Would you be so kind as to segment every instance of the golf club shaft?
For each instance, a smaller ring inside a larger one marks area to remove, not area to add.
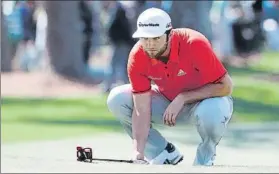
[[[126,160],[112,159],[97,158],[92,158],[93,161],[101,161],[114,162],[118,162],[129,163],[133,163],[133,161],[131,160]]]

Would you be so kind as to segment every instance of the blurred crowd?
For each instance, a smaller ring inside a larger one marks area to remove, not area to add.
[[[136,28],[137,17],[144,10],[151,7],[161,8],[169,13],[172,19],[172,24],[174,28],[187,27],[198,31],[202,33],[208,38],[217,54],[224,64],[233,64],[239,66],[246,65],[254,58],[260,58],[260,53],[265,49],[279,51],[279,0],[267,1],[205,1],[146,1],[142,0],[134,1],[86,1],[84,0],[75,2],[77,12],[75,18],[79,20],[79,24],[74,24],[74,28],[80,28],[81,42],[76,41],[80,46],[82,63],[87,67],[91,66],[89,61],[98,50],[105,45],[110,46],[112,53],[108,63],[109,66],[104,70],[104,78],[101,80],[105,91],[109,91],[115,83],[128,83],[126,68],[129,51],[137,41],[131,37]],[[57,2],[35,1],[24,0],[26,1],[2,1],[2,10],[4,17],[1,22],[5,28],[7,39],[10,45],[11,54],[11,58],[17,57],[18,67],[23,71],[31,71],[41,68],[46,56],[64,55],[66,54],[50,53],[54,46],[51,42],[58,42],[57,36],[61,35],[71,28],[65,25],[73,25],[69,20],[73,19],[74,11],[65,9],[70,7],[70,1]],[[64,26],[65,32],[61,31],[56,35],[56,29],[59,24]],[[64,17],[56,12],[65,8]],[[62,47],[59,43],[56,43],[61,51],[67,46]],[[61,38],[68,39],[66,35]],[[52,5],[56,2],[55,9]],[[53,38],[47,33],[52,33]],[[72,47],[67,48],[71,51]],[[71,41],[65,40],[66,43]],[[74,71],[73,67],[70,71]],[[51,61],[56,63],[60,62]]]

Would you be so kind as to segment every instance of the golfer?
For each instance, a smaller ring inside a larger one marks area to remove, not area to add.
[[[173,29],[171,23],[171,18],[165,11],[155,8],[149,8],[140,14],[137,21],[137,31],[133,34],[133,38],[139,38],[139,40],[132,49],[129,55],[128,68],[128,72],[130,84],[123,85],[113,88],[108,97],[107,104],[110,111],[114,115],[119,119],[125,130],[132,139],[135,153],[133,157],[135,161],[139,161],[150,164],[170,164],[174,165],[183,160],[183,156],[176,147],[162,136],[157,130],[152,127],[153,123],[165,125],[171,127],[178,125],[185,125],[188,123],[194,123],[201,138],[201,141],[197,148],[196,155],[193,164],[200,165],[213,166],[216,153],[216,147],[225,132],[228,123],[231,118],[233,110],[233,102],[231,96],[233,86],[231,78],[226,70],[213,51],[209,42],[205,36],[198,32],[187,28],[181,28]],[[180,136],[183,136],[183,131]]]

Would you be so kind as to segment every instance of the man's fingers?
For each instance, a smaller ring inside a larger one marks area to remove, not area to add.
[[[167,124],[166,119],[167,119],[166,116],[167,118],[167,113],[165,111],[163,118],[164,125],[165,124]]]
[[[164,117],[164,124],[168,125],[168,114],[169,116],[168,112],[165,112]]]
[[[148,161],[140,159],[136,159],[138,160],[134,160],[133,163],[136,164],[141,164],[148,165],[150,163]]]
[[[173,114],[172,113],[168,113],[167,122],[169,126],[172,126],[172,116]]]
[[[172,114],[171,120],[173,127],[175,125],[176,119],[176,114]]]
[[[170,125],[169,122],[169,113],[167,111],[164,116],[164,122],[166,125]]]
[[[173,119],[173,114],[170,114],[170,116],[168,120],[169,124],[169,126],[173,126],[173,124],[172,117]]]
[[[176,121],[176,114],[175,114],[171,112],[168,112],[168,111],[164,113],[164,124],[165,124],[169,126],[174,126]]]

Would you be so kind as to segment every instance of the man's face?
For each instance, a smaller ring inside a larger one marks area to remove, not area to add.
[[[167,47],[167,35],[165,34],[159,37],[153,38],[140,38],[140,41],[142,45],[145,52],[152,58],[156,58],[163,54]]]

